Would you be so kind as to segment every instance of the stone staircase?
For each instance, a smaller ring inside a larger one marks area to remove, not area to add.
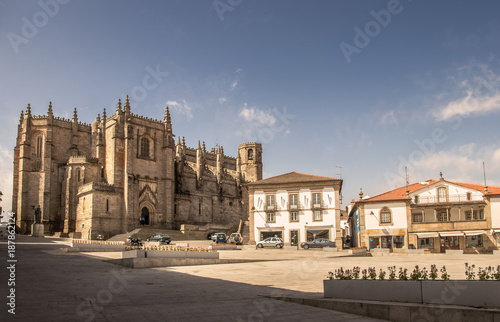
[[[149,228],[139,228],[127,233],[121,234],[116,235],[108,239],[108,241],[124,241],[130,236],[141,239],[142,241],[146,241],[149,236],[156,234],[166,234],[170,236],[174,242],[177,241],[189,240],[198,239],[194,237],[187,236],[178,230],[169,230],[165,229],[153,228],[147,227]]]

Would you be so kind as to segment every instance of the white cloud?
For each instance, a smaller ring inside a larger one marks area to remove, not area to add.
[[[449,119],[455,116],[486,115],[495,112],[500,111],[500,93],[496,93],[493,95],[484,99],[478,98],[473,96],[473,92],[469,91],[466,96],[456,100],[449,103],[443,108],[434,113],[434,115],[437,119],[441,121]]]
[[[395,117],[395,112],[391,110],[392,111],[387,112],[381,117],[380,124],[385,125],[383,126],[394,125],[398,125],[399,123],[396,116]]]
[[[267,111],[261,110],[255,107],[248,108],[245,102],[243,109],[240,111],[239,116],[248,122],[256,123],[254,124],[259,125],[266,125],[270,126],[276,124],[276,119],[271,111]]]
[[[422,159],[416,160],[410,166],[410,174],[412,182],[439,178],[439,172],[443,171],[443,175],[446,180],[479,184],[483,183],[483,161],[486,165],[487,175],[489,185],[500,185],[500,181],[492,179],[500,177],[500,168],[499,164],[500,156],[500,147],[488,146],[479,147],[474,143],[458,146],[445,151],[441,151],[425,155]]]
[[[7,212],[11,210],[12,202],[12,193],[13,185],[12,187],[13,179],[13,153],[9,150],[0,145],[0,190],[3,194],[2,200],[0,204],[2,207],[3,211]]]
[[[467,65],[462,66],[456,70],[459,75],[450,75],[446,78],[451,82],[455,92],[459,91],[460,93],[454,95],[440,106],[432,113],[435,118],[440,121],[446,120],[456,116],[476,116],[485,115],[500,111],[500,77],[495,74],[486,64],[479,64],[474,62]],[[435,98],[439,101],[443,101],[447,95],[441,94]]]
[[[191,119],[193,118],[192,109],[183,98],[179,100],[175,101],[167,101],[167,106],[171,107],[177,113],[182,115],[186,115],[187,119]]]
[[[219,97],[218,101],[222,104],[227,102],[227,98],[225,97]]]
[[[231,90],[234,90],[238,84],[238,80],[234,80],[230,87]]]

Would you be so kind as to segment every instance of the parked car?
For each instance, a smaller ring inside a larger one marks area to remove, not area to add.
[[[336,247],[336,246],[335,242],[329,240],[324,238],[318,238],[311,241],[305,242],[301,244],[301,247],[304,249],[315,248],[332,247]]]
[[[232,233],[227,240],[227,243],[241,245],[243,244],[243,238],[240,233]]]
[[[171,238],[169,235],[165,234],[154,234],[156,235],[152,235],[146,240],[149,242],[158,242],[161,244],[170,244],[171,242]]]
[[[207,240],[212,240],[212,238],[215,233],[216,232],[209,232],[207,235]]]
[[[227,239],[227,237],[225,233],[217,233],[216,236],[215,243],[226,243]]]
[[[279,249],[283,247],[283,242],[281,238],[275,237],[269,237],[257,243],[256,246],[257,248],[270,247],[275,247]]]
[[[217,236],[219,234],[224,234],[224,236],[226,236],[225,233],[217,232],[216,232],[212,234],[211,238],[213,242],[216,242]]]

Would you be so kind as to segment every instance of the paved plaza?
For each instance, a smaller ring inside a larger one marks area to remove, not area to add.
[[[417,264],[429,268],[431,264],[445,265],[452,279],[465,279],[464,262],[483,267],[500,264],[500,255],[407,255],[372,257],[347,257],[345,252],[332,253],[314,250],[304,251],[267,249],[257,250],[220,251],[220,259],[254,259],[258,262],[142,269],[130,269],[105,262],[105,260],[118,257],[118,253],[66,253],[59,250],[69,246],[70,239],[17,236],[16,244],[15,287],[15,315],[9,314],[7,304],[1,310],[0,321],[167,321],[377,321],[368,318],[267,298],[271,297],[289,296],[305,298],[321,298],[323,290],[322,282],[328,272],[340,267],[350,268],[354,266],[384,268],[390,265],[402,266],[411,269]],[[0,258],[7,268],[7,245],[2,241]],[[9,269],[3,269],[0,277],[4,286],[9,279]],[[207,246],[209,241],[190,241],[191,246]],[[2,287],[2,295],[5,300],[11,290]]]

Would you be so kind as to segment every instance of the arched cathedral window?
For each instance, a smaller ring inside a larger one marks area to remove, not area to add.
[[[248,160],[253,160],[254,156],[253,153],[253,149],[249,149],[248,152]]]
[[[149,141],[147,138],[143,137],[141,140],[140,152],[140,156],[144,158],[149,158]]]

